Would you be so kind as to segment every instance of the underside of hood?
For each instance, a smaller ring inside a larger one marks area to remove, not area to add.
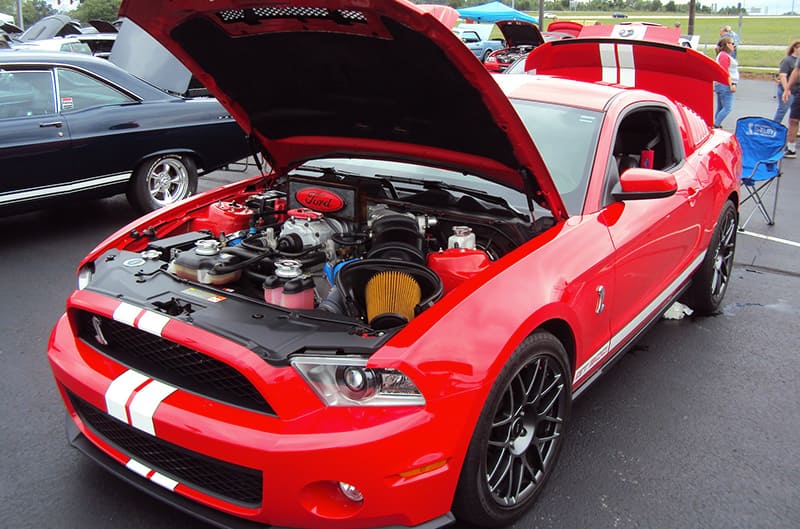
[[[537,26],[528,22],[511,20],[501,21],[496,23],[502,34],[504,39],[509,47],[514,47],[522,45],[529,45],[536,46],[541,45],[544,41],[542,34]]]
[[[274,168],[282,172],[313,158],[340,156],[375,157],[430,164],[475,174],[521,191],[553,212],[556,218],[566,218],[566,211],[537,149],[507,97],[466,46],[434,16],[405,1],[311,1],[300,3],[221,1],[200,4],[187,0],[164,3],[158,0],[125,1],[120,10],[173,52],[230,111],[248,133],[261,142]]]

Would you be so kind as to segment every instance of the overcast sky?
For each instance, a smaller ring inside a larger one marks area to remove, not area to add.
[[[791,11],[793,6],[795,10],[800,10],[800,0],[742,0],[742,6],[749,11],[753,8],[761,8],[763,14],[778,15]],[[721,1],[715,1],[701,2],[701,4],[711,6],[715,5],[719,8],[726,6],[736,6],[738,1],[725,0]]]

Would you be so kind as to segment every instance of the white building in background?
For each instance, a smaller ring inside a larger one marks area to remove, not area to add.
[[[15,20],[14,16],[5,14],[6,13],[0,13],[0,23],[16,23]]]

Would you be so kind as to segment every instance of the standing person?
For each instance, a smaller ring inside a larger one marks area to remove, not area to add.
[[[787,50],[786,56],[781,61],[779,67],[777,94],[778,105],[773,120],[780,123],[783,119],[791,104],[794,95],[790,95],[788,102],[783,101],[783,94],[787,87],[791,89],[788,84],[789,78],[796,65],[798,55],[800,55],[800,41],[796,40],[791,43]]]
[[[740,42],[739,35],[733,31],[730,25],[725,26],[721,27],[719,33],[721,38],[724,37],[730,37],[733,39],[735,47],[733,52],[732,57],[736,58],[736,48],[738,48]]]
[[[716,47],[717,56],[716,61],[729,73],[729,83],[727,84],[714,82],[714,88],[717,98],[717,108],[714,118],[714,128],[721,128],[722,122],[732,111],[734,95],[739,79],[738,63],[731,53],[735,50],[734,39],[728,35],[720,39]]]
[[[790,75],[782,95],[782,101],[788,104],[791,98],[789,117],[789,126],[787,136],[787,143],[785,153],[785,158],[796,158],[796,139],[800,122],[800,74],[798,68],[800,61],[797,62]]]

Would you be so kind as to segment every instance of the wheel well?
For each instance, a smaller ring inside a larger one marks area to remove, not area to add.
[[[570,365],[570,371],[574,376],[576,359],[575,340],[574,335],[570,326],[564,320],[556,319],[542,323],[539,328],[547,331],[554,335],[563,345],[567,352]]]
[[[202,160],[196,152],[189,150],[165,150],[167,151],[154,152],[142,157],[136,164],[133,171],[138,170],[145,164],[150,162],[153,158],[166,155],[179,155],[191,159],[197,169],[201,170],[203,166]]]

